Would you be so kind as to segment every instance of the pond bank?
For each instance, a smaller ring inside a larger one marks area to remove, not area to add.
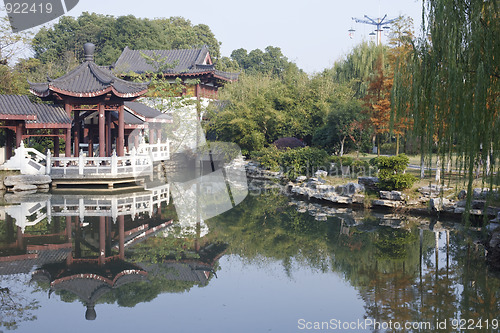
[[[280,191],[284,194],[292,197],[291,205],[296,205],[299,212],[308,212],[313,214],[316,219],[325,220],[332,214],[342,213],[343,211],[351,213],[357,210],[368,209],[381,216],[381,222],[392,224],[402,222],[402,216],[424,216],[446,218],[455,221],[457,225],[462,225],[462,217],[465,212],[467,192],[463,190],[456,196],[456,200],[451,199],[452,195],[445,195],[451,188],[433,185],[419,188],[420,198],[409,198],[400,191],[380,191],[377,187],[378,179],[374,177],[359,177],[357,183],[351,181],[345,184],[329,185],[324,178],[326,171],[319,171],[312,177],[299,176],[295,181],[290,181],[282,173],[261,169],[257,163],[249,162],[246,165],[247,175],[250,179],[250,191],[254,182],[257,187],[262,188],[262,182],[271,181],[272,185],[265,185],[268,189]],[[495,270],[500,270],[500,207],[486,206],[487,189],[474,189],[470,213],[473,224],[481,225],[486,212],[489,223],[486,228],[488,232],[488,237],[481,241],[487,252],[487,261]],[[354,220],[348,224],[358,224]]]

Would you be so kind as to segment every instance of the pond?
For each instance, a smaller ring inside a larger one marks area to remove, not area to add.
[[[394,214],[353,211],[347,208],[326,207],[270,192],[252,193],[233,209],[205,221],[179,221],[167,189],[159,194],[144,192],[107,195],[89,194],[50,194],[8,199],[16,205],[5,206],[0,229],[0,292],[1,298],[0,331],[33,332],[196,332],[292,332],[309,331],[394,332],[403,331],[426,332],[499,332],[500,278],[486,266],[484,249],[477,241],[481,231],[466,229],[457,223]]]

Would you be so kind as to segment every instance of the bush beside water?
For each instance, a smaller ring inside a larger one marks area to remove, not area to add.
[[[371,159],[370,164],[379,167],[379,188],[382,190],[403,190],[412,187],[417,180],[417,179],[414,175],[404,173],[409,164],[409,158],[404,154],[400,154],[396,156],[382,156]]]

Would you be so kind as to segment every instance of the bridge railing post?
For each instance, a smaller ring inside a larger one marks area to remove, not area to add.
[[[83,150],[80,150],[79,155],[78,165],[79,169],[79,175],[83,175],[84,173],[84,165],[85,167],[84,155]]]
[[[52,164],[51,157],[51,153],[50,149],[47,150],[46,161],[46,174],[49,175],[50,175],[51,171],[51,162]]]
[[[137,164],[136,157],[136,153],[137,153],[135,148],[134,146],[131,150],[131,154],[130,156],[132,168],[132,172],[135,177],[136,175],[136,167],[137,169],[136,162]]]
[[[117,159],[116,150],[113,150],[113,152],[111,158],[111,175],[116,175],[118,174],[118,170]]]

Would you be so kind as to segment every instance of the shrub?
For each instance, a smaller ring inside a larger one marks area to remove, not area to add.
[[[418,181],[416,177],[410,174],[397,174],[391,173],[387,170],[380,170],[379,175],[379,188],[383,190],[389,190],[387,191],[397,190],[401,190],[412,187],[415,182]]]
[[[381,156],[377,158],[377,165],[379,169],[387,169],[392,170],[398,173],[404,172],[405,171],[409,163],[409,158],[404,154],[400,154],[396,156]]]
[[[380,157],[375,157],[371,159],[370,158],[369,163],[370,165],[378,168],[379,158]]]
[[[260,150],[252,153],[251,158],[261,164],[265,168],[269,169],[273,171],[278,171],[280,167],[280,161],[282,152],[280,152],[274,145],[269,147],[263,148]]]
[[[353,163],[353,158],[348,156],[342,156],[342,157],[334,155],[330,157],[330,162],[340,166],[342,163],[342,166],[351,166]]]
[[[326,151],[317,148],[305,147],[306,148],[292,149],[288,149],[284,151],[281,159],[280,164],[284,171],[286,176],[290,179],[293,179],[300,175],[308,175],[314,170],[327,167],[328,155]]]
[[[309,175],[316,170],[327,167],[328,159],[328,154],[323,150],[316,148],[307,147],[294,149],[279,150],[274,146],[270,146],[252,154],[252,158],[259,162],[264,167],[277,172],[280,168],[289,179],[293,179],[300,175]]]
[[[305,147],[305,144],[300,140],[296,138],[290,137],[285,137],[277,140],[272,144],[275,146],[279,149],[283,150],[287,148],[293,149],[296,148],[301,148]]]
[[[400,190],[411,187],[417,180],[415,176],[403,173],[406,169],[409,163],[409,158],[404,154],[399,154],[401,155],[387,157],[385,156],[378,157],[376,161],[371,160],[370,163],[376,164],[379,169],[379,188],[383,190]]]
[[[352,169],[354,173],[360,173],[360,172],[364,173],[368,172],[370,166],[368,162],[367,161],[359,160],[354,160],[356,161],[352,162]]]

